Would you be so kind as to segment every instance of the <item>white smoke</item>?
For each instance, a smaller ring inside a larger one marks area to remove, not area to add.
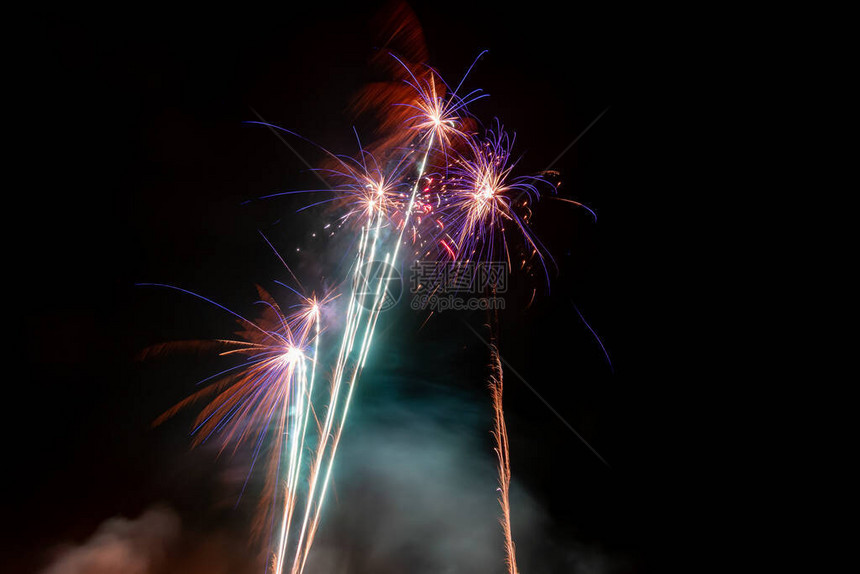
[[[455,574],[504,574],[504,538],[499,521],[496,463],[489,439],[490,420],[487,406],[441,390],[438,396],[413,401],[374,394],[374,400],[361,405],[336,464],[336,474],[320,532],[309,557],[308,574]],[[513,530],[521,572],[603,574],[624,570],[614,559],[571,540],[553,539],[553,525],[544,507],[514,480],[511,495]]]
[[[148,510],[136,519],[114,517],[102,523],[91,537],[80,545],[63,548],[51,563],[43,570],[41,574],[153,574],[164,564],[170,546],[175,543],[180,534],[180,520],[173,511],[165,507],[158,506]]]
[[[259,555],[249,546],[248,541],[218,527],[197,531],[193,528],[183,527],[177,512],[163,505],[152,506],[137,518],[114,517],[103,522],[89,539],[78,545],[69,545],[57,549],[51,562],[38,574],[258,574],[263,570]]]

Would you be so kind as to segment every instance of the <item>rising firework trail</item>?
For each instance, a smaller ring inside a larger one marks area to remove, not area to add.
[[[518,574],[514,542],[512,537],[509,494],[511,476],[508,438],[503,406],[503,371],[498,349],[493,345],[491,349],[492,373],[490,380],[490,387],[493,404],[494,418],[493,436],[496,443],[495,447],[498,463],[499,487],[499,501],[502,512],[501,522],[505,543],[505,557],[509,574]]]

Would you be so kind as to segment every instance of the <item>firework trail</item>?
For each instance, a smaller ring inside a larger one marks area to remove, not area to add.
[[[438,76],[432,69],[426,80],[420,80],[403,61],[393,56],[408,72],[410,79],[404,81],[414,90],[413,103],[401,104],[414,112],[407,120],[406,128],[415,132],[415,138],[424,151],[416,155],[414,147],[407,153],[410,158],[421,157],[408,199],[396,212],[401,220],[394,217],[387,219],[390,192],[383,183],[386,179],[342,170],[336,173],[363,184],[351,190],[358,193],[359,212],[367,222],[361,227],[357,255],[353,270],[346,324],[334,373],[331,400],[322,431],[323,443],[318,449],[311,473],[308,498],[298,540],[298,547],[293,561],[292,574],[299,574],[304,570],[317,528],[332,474],[332,469],[355,388],[369,353],[378,319],[393,272],[400,262],[399,256],[406,232],[410,229],[413,242],[417,241],[421,220],[416,205],[434,144],[438,144],[444,155],[456,138],[467,138],[460,128],[462,124],[458,115],[465,112],[466,105],[477,97],[474,92],[465,99],[458,98],[454,89],[447,98],[440,95]],[[377,254],[384,251],[383,274],[372,284],[364,271],[377,260]],[[390,225],[398,230],[393,244],[381,236],[381,230]],[[342,404],[338,406],[344,382],[349,386]],[[368,171],[364,157],[373,155],[362,150],[362,166]],[[341,411],[339,423],[334,427],[337,410]],[[352,354],[358,341],[358,355]]]
[[[499,485],[499,501],[502,512],[501,523],[505,540],[506,562],[509,574],[518,574],[515,552],[515,548],[512,536],[509,497],[509,492],[511,477],[508,439],[503,406],[503,370],[497,347],[494,344],[491,348],[491,362],[492,374],[490,380],[490,387],[494,412],[494,425],[492,433],[496,443],[495,449],[498,461]]]

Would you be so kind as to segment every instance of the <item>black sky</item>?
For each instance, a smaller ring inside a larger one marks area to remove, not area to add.
[[[44,564],[45,550],[64,540],[82,540],[108,516],[131,515],[162,499],[205,524],[215,495],[205,486],[217,463],[198,453],[188,455],[183,426],[149,431],[149,421],[188,392],[188,384],[208,374],[208,365],[191,357],[151,366],[131,359],[143,346],[169,339],[217,337],[233,328],[230,318],[175,293],[135,288],[134,283],[151,281],[187,287],[244,311],[251,308],[254,284],[286,279],[257,232],[262,228],[284,254],[306,246],[309,226],[289,201],[241,206],[244,201],[282,189],[313,185],[301,162],[267,130],[242,124],[256,114],[342,153],[355,149],[347,101],[369,77],[368,61],[375,47],[370,22],[383,3],[214,9],[44,11],[28,25],[27,55],[35,62],[26,76],[29,133],[22,145],[32,151],[31,188],[17,191],[28,230],[16,255],[25,346],[22,395],[13,408],[26,415],[6,432],[11,472],[11,564],[24,572]],[[673,512],[672,493],[683,489],[665,443],[669,397],[679,392],[671,330],[660,302],[688,287],[664,284],[659,179],[642,169],[644,155],[653,158],[664,140],[652,115],[665,87],[647,48],[661,40],[613,11],[533,5],[503,8],[501,3],[481,2],[455,6],[421,2],[413,5],[425,32],[432,65],[449,79],[459,78],[480,50],[489,49],[469,80],[492,95],[471,109],[487,123],[495,116],[516,133],[523,174],[542,170],[602,112],[609,110],[554,167],[562,173],[561,194],[590,205],[598,214],[598,223],[567,205],[546,201],[537,209],[534,227],[559,264],[550,288],[528,311],[510,310],[501,319],[501,353],[611,464],[608,469],[510,373],[505,373],[514,476],[547,507],[557,525],[572,537],[629,559],[634,570],[644,570],[668,544],[656,524]],[[486,361],[483,344],[451,316],[421,330],[407,321],[415,345],[431,352],[436,338],[454,337],[470,370]],[[614,374],[572,305],[576,305],[600,335],[612,359]],[[475,381],[469,392],[482,393],[484,381]],[[477,327],[481,318],[466,316]]]

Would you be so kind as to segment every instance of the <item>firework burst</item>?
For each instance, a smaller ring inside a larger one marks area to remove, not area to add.
[[[537,257],[545,268],[546,251],[528,225],[528,218],[531,214],[531,205],[541,198],[541,188],[552,190],[552,186],[540,176],[512,176],[516,163],[511,157],[515,139],[510,137],[499,124],[495,130],[488,130],[485,139],[469,141],[469,155],[460,155],[448,168],[449,177],[446,181],[444,192],[440,194],[438,212],[444,228],[444,236],[438,240],[452,260],[465,261],[479,260],[492,261],[500,248],[510,269],[511,257],[505,233],[511,228],[523,239],[530,254]]]
[[[262,458],[265,471],[263,493],[258,502],[254,533],[261,536],[271,529],[275,516],[281,515],[285,523],[280,530],[286,533],[297,500],[304,447],[309,437],[307,431],[313,413],[312,408],[320,338],[322,309],[333,297],[303,297],[286,313],[268,292],[258,286],[260,312],[254,320],[248,319],[206,298],[186,290],[166,285],[156,285],[182,291],[213,304],[234,316],[240,328],[233,339],[172,342],[151,346],[142,352],[141,359],[189,349],[217,351],[220,356],[239,356],[243,359],[239,364],[201,381],[202,388],[166,411],[152,423],[158,426],[184,409],[204,400],[208,401],[195,418],[192,429],[192,447],[199,446],[211,440],[220,441],[219,454],[228,451],[233,455],[244,445],[251,445],[251,463],[239,497],[243,495],[258,462]],[[282,534],[280,539],[286,544],[286,536]]]

